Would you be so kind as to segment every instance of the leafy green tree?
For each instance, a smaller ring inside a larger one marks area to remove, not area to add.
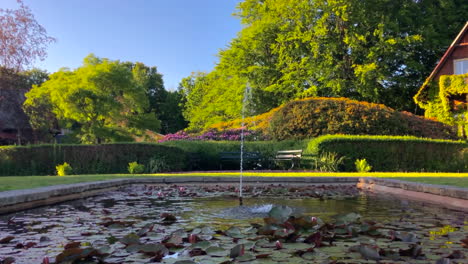
[[[147,75],[143,66],[128,67],[130,64],[98,58],[91,54],[85,58],[82,66],[73,71],[65,68],[50,75],[50,79],[39,86],[35,85],[26,95],[27,99],[24,104],[24,108],[30,116],[33,125],[37,127],[44,126],[50,126],[49,119],[44,117],[42,109],[50,109],[49,113],[53,114],[62,127],[73,128],[82,143],[95,143],[131,140],[132,135],[140,133],[145,129],[157,131],[160,127],[160,123],[157,119],[154,112],[148,111],[150,106],[147,95],[147,88],[143,84]]]
[[[218,71],[214,71],[208,74],[202,73],[196,73],[189,77],[183,79],[180,85],[182,92],[185,96],[184,112],[183,113],[185,119],[190,121],[189,129],[195,130],[199,130],[206,127],[210,124],[219,122],[235,118],[239,116],[241,109],[243,91],[245,87],[245,81],[235,76],[228,78],[218,75]]]
[[[161,121],[161,133],[166,134],[170,133],[174,133],[181,130],[186,128],[188,126],[188,122],[184,118],[182,112],[183,96],[181,91],[166,91],[166,95],[164,100],[160,107],[158,112],[158,116]]]
[[[187,100],[184,115],[190,122],[190,127],[200,129],[210,124],[240,116],[240,102],[247,83],[252,87],[253,95],[254,113],[260,113],[293,99],[312,96],[344,97],[378,103],[383,103],[398,110],[414,111],[415,105],[411,99],[465,21],[468,8],[464,0],[335,0],[331,1],[319,0],[314,1],[304,0],[245,0],[239,4],[237,15],[245,26],[225,49],[219,52],[219,63],[212,72],[201,75],[195,74],[182,81]]]
[[[182,109],[180,105],[182,98],[182,94],[179,92],[173,92],[165,90],[162,75],[158,72],[156,67],[149,67],[141,63],[137,63],[128,65],[133,69],[135,79],[141,86],[145,87],[146,92],[149,102],[149,107],[146,112],[154,112],[156,116],[161,122],[161,133],[165,134],[169,133],[173,133],[187,127],[187,123],[182,116]]]

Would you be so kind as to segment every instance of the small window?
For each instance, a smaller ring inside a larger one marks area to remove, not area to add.
[[[454,74],[456,75],[468,73],[468,59],[463,59],[461,60],[455,60],[454,63]]]

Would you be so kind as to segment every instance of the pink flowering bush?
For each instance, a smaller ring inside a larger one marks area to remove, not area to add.
[[[179,140],[191,140],[189,141],[199,140],[204,141],[202,140],[225,141],[241,141],[241,131],[240,127],[235,129],[230,129],[222,131],[212,130],[207,131],[201,134],[190,134],[184,131],[179,131],[173,134],[167,134],[160,140],[158,142],[172,141]],[[258,132],[250,130],[244,130],[244,140],[264,140]]]

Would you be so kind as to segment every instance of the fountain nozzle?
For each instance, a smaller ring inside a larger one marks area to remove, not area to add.
[[[239,206],[243,206],[243,197],[241,196],[239,196]]]

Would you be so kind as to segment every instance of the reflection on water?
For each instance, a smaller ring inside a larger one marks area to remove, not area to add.
[[[371,219],[386,225],[401,228],[398,230],[413,230],[417,227],[426,230],[436,232],[432,235],[443,235],[453,231],[447,227],[441,231],[436,229],[445,226],[463,227],[468,220],[468,216],[464,213],[441,208],[433,205],[403,200],[390,196],[364,194],[354,197],[330,199],[287,197],[280,194],[269,198],[244,198],[244,207],[238,207],[238,197],[219,197],[218,194],[203,198],[175,196],[162,198],[152,194],[125,190],[111,192],[103,195],[61,204],[55,206],[39,208],[15,214],[0,216],[0,239],[8,235],[15,235],[15,243],[32,241],[39,243],[40,247],[24,250],[17,250],[10,246],[0,247],[0,256],[13,253],[18,263],[40,263],[42,255],[55,256],[63,250],[63,246],[70,241],[78,241],[95,246],[106,245],[109,236],[121,237],[148,224],[161,222],[161,213],[170,213],[176,216],[178,220],[176,225],[164,227],[165,233],[161,237],[179,228],[188,229],[205,225],[221,229],[230,225],[247,226],[254,222],[261,223],[267,212],[275,205],[283,205],[293,208],[293,213],[318,217],[325,221],[330,220],[336,214],[358,213],[365,219]],[[110,219],[124,224],[109,225],[113,228],[104,228]],[[130,227],[125,224],[132,222]],[[33,249],[36,255],[31,255]],[[398,225],[391,224],[398,221]]]
[[[447,215],[450,215],[450,220],[459,224],[468,219],[464,213],[442,208],[431,204],[398,199],[392,196],[361,195],[356,198],[325,200],[307,198],[303,199],[261,198],[244,198],[244,207],[238,207],[238,201],[235,197],[231,199],[219,198],[200,199],[193,203],[189,204],[182,216],[190,220],[195,223],[209,222],[214,223],[220,223],[242,222],[243,219],[253,218],[254,222],[263,220],[254,218],[264,218],[273,205],[284,205],[293,208],[295,214],[303,214],[321,218],[326,221],[330,220],[334,216],[340,214],[345,214],[353,212],[359,214],[365,219],[372,219],[381,222],[404,219],[411,221],[424,221],[428,223],[434,223],[440,221],[450,221],[442,219]]]

